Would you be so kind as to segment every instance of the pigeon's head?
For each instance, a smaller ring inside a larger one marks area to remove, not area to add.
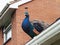
[[[25,16],[28,17],[29,16],[28,12],[25,12]]]
[[[29,17],[28,8],[29,7],[25,7],[25,16],[28,17]]]

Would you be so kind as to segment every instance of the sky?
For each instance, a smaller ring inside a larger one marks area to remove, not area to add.
[[[0,13],[2,10],[5,6],[5,5],[11,1],[14,1],[12,0],[0,0]]]

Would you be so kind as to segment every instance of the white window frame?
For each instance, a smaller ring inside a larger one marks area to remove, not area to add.
[[[6,28],[5,27],[3,31],[4,35],[4,43],[7,42],[11,37],[12,39],[12,33],[11,24],[9,24]]]

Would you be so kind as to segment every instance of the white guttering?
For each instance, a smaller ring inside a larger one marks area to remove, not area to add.
[[[57,34],[60,33],[60,20],[59,20],[56,22],[48,28],[42,32],[37,36],[32,39],[32,40],[25,44],[26,45],[33,45],[40,44],[40,45],[46,41],[47,40],[51,38]]]

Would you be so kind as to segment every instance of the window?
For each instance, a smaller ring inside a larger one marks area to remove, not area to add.
[[[11,25],[10,23],[6,28],[5,27],[3,31],[4,33],[4,43],[6,43],[12,36]]]

